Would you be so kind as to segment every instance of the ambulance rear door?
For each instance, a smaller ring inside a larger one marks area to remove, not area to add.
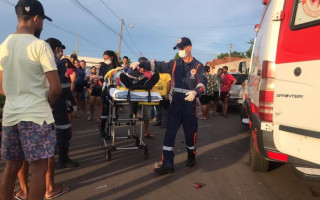
[[[274,141],[277,149],[282,152],[297,158],[314,163],[320,164],[320,0],[286,0],[285,10],[278,14],[282,20],[276,56],[273,115],[274,131]]]

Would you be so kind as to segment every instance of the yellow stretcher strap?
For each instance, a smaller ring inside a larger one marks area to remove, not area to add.
[[[151,103],[145,102],[140,102],[137,104],[142,105],[151,106],[155,106],[159,105],[159,102],[149,102]]]

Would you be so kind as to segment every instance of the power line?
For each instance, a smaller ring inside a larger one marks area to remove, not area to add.
[[[93,17],[104,26],[107,28],[112,32],[118,36],[119,36],[119,33],[118,33],[110,27],[105,23],[97,16],[94,14],[87,8],[77,0],[72,0],[73,3],[81,9],[85,11],[87,13]],[[123,39],[123,40],[125,44],[132,53],[135,54],[132,48],[130,47],[126,41],[126,40]],[[108,8],[110,9],[109,6]]]
[[[122,38],[122,39],[124,43],[130,51],[138,57],[139,57],[138,54],[137,55],[134,51],[128,44],[124,38]]]
[[[105,23],[98,17],[87,8],[81,3],[77,0],[72,0],[73,3],[81,9],[85,11],[86,13],[90,15],[94,18],[100,23],[104,26],[109,30],[115,34],[118,35],[120,34],[118,32],[114,30]]]
[[[136,44],[133,38],[128,30],[126,26],[124,26],[127,33],[128,33],[129,37],[137,50],[139,51],[139,49]]]
[[[177,29],[184,28],[188,29],[191,28],[189,29],[198,28],[205,28],[203,29],[208,28],[208,29],[215,28],[227,28],[240,27],[253,26],[256,24],[246,24],[232,25],[216,26],[164,26],[151,24],[135,23],[138,25],[146,26],[151,27],[168,28],[176,29],[177,27]]]
[[[109,6],[102,0],[101,1],[106,8],[110,10],[108,11],[111,11],[112,14],[121,21],[121,19]]]
[[[12,2],[5,0],[0,0],[12,6],[14,6],[16,5],[12,3]]]
[[[139,25],[137,26],[144,29],[145,29],[151,32],[155,33],[159,35],[164,36],[175,38],[177,38],[177,36],[171,35],[166,34],[158,32],[146,27]]]
[[[73,35],[77,35],[78,34],[67,29],[61,27],[52,23],[53,22],[47,23],[45,22],[46,24],[61,30],[68,33]],[[106,49],[94,43],[85,37],[79,34],[80,39],[81,38],[88,43],[89,43],[94,46],[101,49]],[[16,5],[6,0],[0,0],[1,1],[2,1],[12,6],[14,6]]]
[[[74,32],[67,29],[61,27],[52,23],[52,22],[48,23],[45,24],[47,24],[63,31],[76,36],[77,34],[78,36],[78,34]],[[101,47],[100,45],[96,44],[80,34],[79,33],[79,37],[88,43],[90,43],[92,45],[96,47],[104,50],[106,48]]]
[[[104,0],[101,0],[102,4],[114,15],[117,19],[121,21],[122,20],[121,17],[120,17],[114,12],[112,8],[108,6]],[[134,40],[133,39],[133,38],[125,25],[124,24],[125,29],[129,36],[129,38],[132,42],[135,47],[138,51],[139,53],[139,49],[136,44]],[[123,39],[127,47],[131,49],[131,46],[130,48],[126,42],[125,41],[123,37]]]

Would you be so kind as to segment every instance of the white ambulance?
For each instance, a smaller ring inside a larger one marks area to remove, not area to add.
[[[251,169],[255,171],[268,171],[270,161],[285,162],[291,163],[296,172],[305,176],[314,177],[320,176],[320,77],[320,0],[263,0],[265,8],[260,24],[256,26],[257,33],[253,50],[246,91],[246,96],[242,112],[242,123],[249,122],[251,136],[249,162]]]

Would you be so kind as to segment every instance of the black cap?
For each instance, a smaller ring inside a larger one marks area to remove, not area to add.
[[[47,38],[49,39],[45,40],[50,46],[52,50],[53,50],[58,47],[59,48],[65,49],[65,47],[58,39],[54,38]]]
[[[69,57],[76,59],[77,59],[77,55],[75,54],[71,54],[71,56]]]
[[[192,46],[191,40],[190,39],[186,37],[183,37],[179,39],[176,45],[176,46],[173,47],[174,51],[176,49],[182,49],[187,46]]]
[[[50,21],[52,21],[52,19],[46,16],[44,12],[43,6],[42,5],[39,1],[35,0],[19,0],[16,6],[15,5],[16,14],[19,16],[34,16],[38,15],[41,17]]]

